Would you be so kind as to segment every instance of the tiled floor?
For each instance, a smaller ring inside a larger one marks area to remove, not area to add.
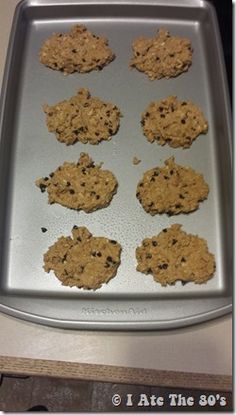
[[[168,404],[169,394],[172,393],[181,394],[185,396],[194,396],[196,403],[205,391],[177,390],[172,391],[169,389],[156,387],[114,384],[102,382],[83,381],[53,378],[33,377],[15,377],[3,375],[0,388],[0,411],[9,412],[23,412],[37,405],[43,405],[51,412],[127,412],[150,411],[161,412],[170,410],[170,406],[165,404],[162,408],[155,406],[151,406],[149,399],[149,406],[143,404],[148,402],[145,400],[152,395],[164,397],[164,401]],[[227,403],[226,407],[221,407],[218,402],[216,405],[207,407],[207,411],[232,411],[232,394],[223,392],[221,395],[226,397]],[[196,407],[180,407],[176,406],[171,408],[173,411],[184,412],[196,411]],[[208,392],[207,395],[212,394],[216,395],[216,392]],[[116,406],[111,402],[114,398]],[[127,406],[127,402],[134,405]]]

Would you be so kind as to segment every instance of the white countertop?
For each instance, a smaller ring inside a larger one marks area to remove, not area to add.
[[[82,331],[65,330],[42,326],[20,320],[0,313],[0,356],[18,357],[96,364],[114,365],[141,368],[215,374],[232,375],[232,319],[230,315],[205,323],[182,329],[168,331],[135,333]],[[0,43],[0,81],[2,78],[8,41],[14,9],[19,0],[0,0],[0,26],[1,30]]]
[[[78,331],[56,329],[22,321],[0,314],[1,337],[0,342],[0,355],[9,356],[83,363],[100,364],[141,368],[200,373],[204,373],[228,375],[232,375],[232,348],[231,317],[226,317],[192,327],[170,331],[137,333]]]

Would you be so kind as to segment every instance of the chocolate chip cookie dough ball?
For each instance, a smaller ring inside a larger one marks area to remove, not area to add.
[[[46,272],[54,271],[56,277],[61,281],[62,285],[73,287],[96,290],[104,284],[109,282],[116,274],[120,264],[121,246],[117,241],[102,237],[93,236],[86,227],[78,227],[75,225],[72,230],[72,237],[68,236],[61,236],[48,250],[44,255],[44,268]]]
[[[165,161],[165,167],[156,167],[145,172],[142,179],[138,182],[136,195],[144,210],[152,215],[166,213],[170,215],[175,215],[181,213],[188,213],[194,211],[199,208],[199,204],[208,197],[209,188],[202,175],[189,167],[176,164],[173,156]]]
[[[170,96],[160,101],[151,102],[143,113],[141,121],[143,132],[149,142],[153,143],[155,141],[161,145],[165,145],[166,143],[171,147],[176,148],[180,147],[185,148],[189,148],[194,140],[201,134],[207,133],[208,129],[208,124],[200,108],[196,105],[189,101],[179,101],[176,96]]]
[[[140,37],[135,40],[132,45],[133,52],[133,56],[130,63],[130,68],[134,67],[148,76],[150,80],[165,78],[175,77],[188,70],[192,62],[192,49],[190,39],[175,36],[171,36],[167,29],[161,28],[153,38]]]
[[[141,246],[137,247],[136,252],[136,258],[138,263],[137,270],[145,274],[152,274],[155,281],[159,283],[163,286],[174,285],[177,281],[181,281],[183,285],[188,282],[192,282],[196,284],[206,283],[213,275],[215,271],[215,259],[213,254],[209,252],[206,240],[195,235],[189,234],[182,230],[180,224],[174,224],[169,228],[165,228],[156,236],[149,238],[145,238],[142,242]]]
[[[57,140],[66,144],[67,145],[71,145],[78,141],[84,143],[97,144],[103,140],[108,141],[119,129],[121,113],[117,106],[111,103],[103,101],[96,97],[91,97],[90,93],[88,89],[83,88],[78,91],[77,95],[51,106],[47,105],[42,106],[46,116],[46,121],[49,132],[55,133]]]
[[[100,70],[114,59],[115,55],[108,46],[108,40],[104,37],[100,37],[92,33],[83,25],[76,25],[67,33],[56,33],[54,34],[44,42],[40,50],[40,62],[46,66],[54,70],[58,70],[62,71],[66,74],[70,74],[74,72],[86,73],[95,70]]]
[[[36,185],[40,188],[41,192],[47,191],[49,204],[58,203],[63,206],[73,209],[82,210],[89,213],[101,208],[108,206],[117,190],[118,183],[114,175],[111,171],[102,169],[101,165],[96,165],[88,154],[84,153],[81,153],[78,163],[74,163],[66,162],[61,166],[47,176],[36,180]]]

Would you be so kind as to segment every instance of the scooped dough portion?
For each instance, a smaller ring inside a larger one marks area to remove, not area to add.
[[[36,180],[36,184],[42,192],[48,191],[48,201],[50,204],[57,203],[69,208],[78,210],[82,210],[88,213],[92,212],[98,209],[103,208],[109,205],[117,189],[118,183],[114,175],[111,171],[102,169],[101,165],[95,165],[93,161],[89,155],[85,153],[81,153],[78,163],[74,163],[66,162],[61,166],[47,176]]]
[[[155,281],[160,283],[162,286],[173,285],[179,280],[184,284],[188,282],[193,282],[196,284],[206,283],[213,275],[215,271],[215,259],[213,254],[209,252],[206,240],[195,235],[188,234],[180,228],[183,225],[175,224],[167,228],[162,230],[158,235],[151,238],[146,238],[142,241],[142,245],[136,249],[136,258],[138,262],[137,270],[146,274],[152,274]]]
[[[44,255],[44,268],[46,272],[54,271],[55,275],[62,283],[62,285],[73,287],[96,290],[116,275],[120,263],[121,247],[117,241],[102,237],[96,237],[91,234],[86,227],[78,227],[75,225],[72,230],[72,237],[61,236],[48,250]]]
[[[175,77],[188,70],[192,62],[192,49],[190,40],[186,38],[174,36],[171,36],[167,29],[161,28],[153,38],[139,37],[132,43],[133,55],[130,64],[130,68],[134,67],[148,76],[150,80],[165,78]]]
[[[158,144],[163,145],[167,144],[174,148],[180,147],[189,148],[194,140],[201,134],[205,134],[208,130],[208,123],[201,110],[198,106],[189,101],[179,101],[176,96],[170,96],[160,101],[151,102],[143,113],[141,121],[143,132],[149,142],[157,141]]]
[[[94,70],[100,70],[114,59],[115,55],[109,47],[107,38],[93,34],[83,25],[76,25],[67,33],[55,33],[44,42],[40,50],[40,62],[51,69],[63,71],[66,75],[75,72],[85,73]]]
[[[84,143],[97,144],[103,140],[110,140],[112,135],[114,135],[119,129],[121,113],[117,106],[111,103],[103,101],[96,97],[91,97],[89,89],[81,88],[76,95],[67,100],[62,101],[52,106],[44,105],[43,109],[46,115],[46,121],[49,132],[55,133],[57,140],[66,144],[67,145],[73,144],[78,141]]]
[[[171,215],[182,213],[189,213],[199,208],[199,203],[207,198],[209,191],[208,185],[205,181],[203,175],[197,172],[190,167],[177,165],[173,156],[165,161],[165,167],[156,167],[145,172],[142,179],[138,182],[136,195],[144,210],[152,215],[164,213]]]

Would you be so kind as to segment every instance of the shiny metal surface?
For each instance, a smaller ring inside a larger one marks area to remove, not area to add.
[[[232,272],[232,189],[230,112],[224,64],[216,19],[213,8],[205,1],[107,1],[62,1],[32,0],[23,2],[18,6],[13,24],[1,96],[0,187],[1,191],[0,214],[1,255],[0,260],[0,311],[37,322],[67,328],[142,329],[155,329],[178,327],[196,323],[222,315],[231,310]],[[200,286],[192,284],[162,287],[150,277],[136,272],[135,248],[146,237],[151,236],[173,223],[181,223],[186,231],[204,237],[216,258],[216,274],[207,284]],[[90,292],[61,286],[53,274],[45,274],[42,268],[42,255],[60,235],[69,235],[74,224],[87,227],[94,234],[118,240],[123,247],[121,264],[116,277],[98,291]],[[34,184],[35,179],[48,174],[65,161],[76,161],[82,151],[88,152],[97,163],[104,161],[104,167],[113,171],[119,182],[118,191],[109,207],[90,214],[68,210],[59,205],[48,205],[46,195],[40,193]],[[110,141],[94,146],[80,143],[67,147],[60,143],[47,131],[42,105],[55,103],[71,96],[81,87],[87,87],[92,94],[117,105],[123,113],[120,130]],[[135,196],[136,185],[145,170],[161,164],[173,154],[177,163],[188,165],[203,173],[210,187],[209,197],[194,214],[169,217],[165,215],[150,216],[145,213]],[[43,40],[56,31],[66,31],[75,23],[85,24],[92,32],[108,36],[110,46],[116,54],[116,59],[101,71],[67,76],[39,64],[38,53]],[[140,122],[141,113],[152,100],[158,100],[169,95],[176,95],[181,99],[190,99],[202,108],[209,122],[209,133],[199,137],[188,150],[173,149],[148,143],[142,133]],[[139,35],[153,36],[157,28],[165,26],[173,34],[190,38],[194,49],[193,63],[188,72],[170,80],[151,81],[143,74],[128,68],[131,52],[131,43]],[[132,160],[135,155],[143,161],[135,167]],[[49,230],[42,234],[41,227],[45,227]]]

